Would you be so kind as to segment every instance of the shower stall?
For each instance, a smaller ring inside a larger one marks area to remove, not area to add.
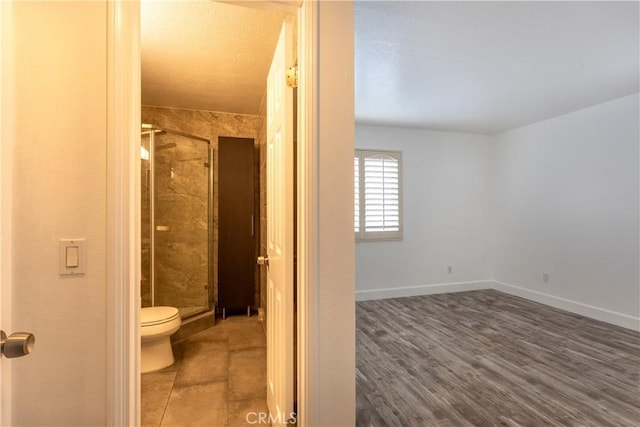
[[[176,131],[156,128],[149,125],[142,125],[141,134],[141,252],[141,287],[142,307],[157,306],[170,306],[178,308],[183,319],[211,310],[213,298],[212,225],[212,199],[213,175],[211,143],[208,139]]]

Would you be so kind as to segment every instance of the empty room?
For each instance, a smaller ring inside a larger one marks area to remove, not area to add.
[[[640,366],[639,135],[640,121],[639,68],[639,2],[380,2],[356,1],[355,10],[355,112],[356,364],[356,417],[358,426],[640,426]]]

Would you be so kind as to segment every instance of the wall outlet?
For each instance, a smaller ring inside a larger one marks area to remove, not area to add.
[[[453,266],[448,266],[447,271],[448,274],[452,274],[453,270]]]
[[[543,273],[542,275],[542,279],[544,283],[549,283],[549,273]]]

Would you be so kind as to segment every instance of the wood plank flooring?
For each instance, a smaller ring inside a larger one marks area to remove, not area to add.
[[[357,346],[357,426],[640,426],[640,333],[587,318],[491,290],[357,302]]]

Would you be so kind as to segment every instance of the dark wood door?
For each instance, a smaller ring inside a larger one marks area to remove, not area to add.
[[[254,204],[254,140],[245,138],[219,137],[218,150],[218,307],[227,311],[246,308],[252,305],[254,296],[254,277],[256,258],[254,240],[255,221]]]

